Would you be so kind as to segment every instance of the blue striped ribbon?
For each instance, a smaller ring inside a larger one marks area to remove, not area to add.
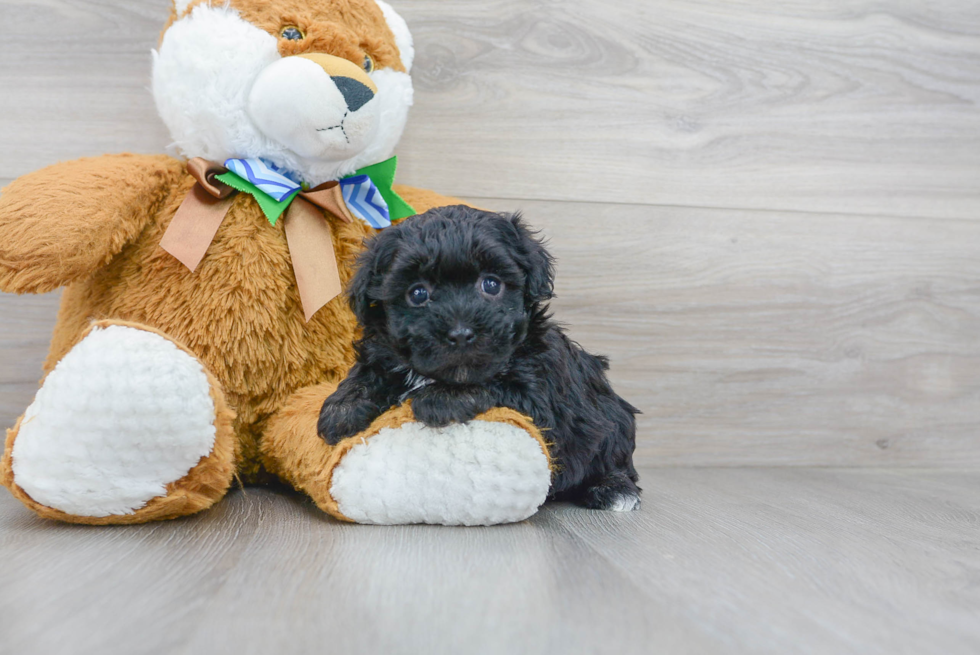
[[[370,177],[366,174],[349,177],[340,180],[342,194],[350,211],[376,229],[382,229],[391,225],[389,209],[387,203]]]
[[[347,206],[353,214],[376,229],[386,228],[391,225],[389,206],[368,174],[353,176],[340,180],[342,193]],[[279,203],[301,189],[301,185],[285,175],[271,163],[257,158],[229,159],[224,162],[224,166],[240,177],[250,182]]]
[[[287,177],[277,170],[269,163],[257,158],[247,159],[229,159],[225,161],[224,166],[237,175],[248,181],[278,202],[282,202],[287,197],[300,189],[302,185]]]

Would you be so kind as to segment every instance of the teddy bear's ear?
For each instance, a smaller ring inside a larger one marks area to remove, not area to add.
[[[405,68],[406,72],[411,72],[415,52],[414,50],[413,39],[406,22],[394,9],[392,6],[383,0],[375,0],[382,11],[388,25],[395,37],[397,46],[400,52],[400,57]]]
[[[174,11],[176,17],[179,18],[185,13],[188,7],[193,0],[172,0],[173,11]]]

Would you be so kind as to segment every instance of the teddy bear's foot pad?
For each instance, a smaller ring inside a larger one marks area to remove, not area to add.
[[[418,422],[407,423],[397,428],[385,428],[350,448],[333,472],[330,493],[342,514],[354,522],[387,525],[421,523],[451,525],[488,525],[520,521],[534,514],[546,498],[550,483],[550,465],[539,441],[520,428],[506,423],[475,420],[442,428],[429,428]]]
[[[168,495],[168,486],[185,475],[214,449],[216,434],[216,409],[210,379],[198,360],[158,333],[121,325],[96,326],[57,365],[46,379],[20,422],[10,452],[9,464],[15,484],[39,505],[71,516],[98,517],[133,514],[153,499]]]

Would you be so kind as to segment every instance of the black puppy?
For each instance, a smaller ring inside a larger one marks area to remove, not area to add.
[[[508,407],[531,417],[550,443],[556,466],[548,498],[570,500],[590,508],[628,510],[639,506],[638,476],[631,462],[635,444],[635,408],[614,393],[606,379],[607,359],[588,354],[551,321],[544,303],[553,296],[553,259],[517,215],[496,214],[461,206],[437,208],[391,227],[370,240],[349,288],[351,306],[363,327],[363,338],[356,344],[357,362],[335,393],[324,401],[318,424],[319,433],[331,444],[359,432],[389,408],[410,399],[416,418],[431,427],[472,420],[476,415],[496,406]]]

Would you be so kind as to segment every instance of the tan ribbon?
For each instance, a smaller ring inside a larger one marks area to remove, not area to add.
[[[284,230],[306,322],[321,308],[340,293],[342,289],[333,243],[331,226],[321,209],[348,223],[354,220],[344,200],[339,182],[333,181],[299,193],[286,210]],[[228,171],[224,167],[195,157],[188,162],[187,169],[196,181],[175,214],[160,243],[161,247],[194,272],[203,258],[224,218],[237,191],[215,177]]]
[[[238,191],[214,178],[228,170],[223,167],[213,164],[201,158],[194,158],[188,162],[187,169],[197,182],[191,189],[178,209],[160,243],[161,247],[194,272],[205,254],[230,206],[230,200]]]

